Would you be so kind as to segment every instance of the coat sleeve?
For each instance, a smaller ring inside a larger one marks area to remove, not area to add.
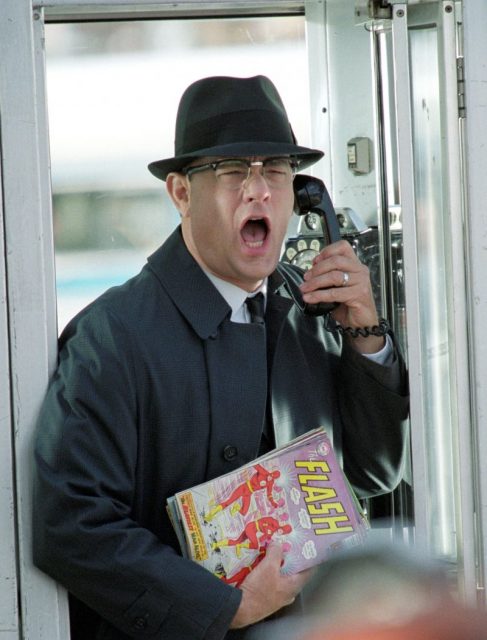
[[[407,371],[399,350],[394,345],[394,360],[391,366],[384,366],[371,361],[343,342],[337,389],[341,428],[341,443],[344,471],[359,497],[363,498],[382,494],[393,490],[403,477],[407,449],[409,397]]]
[[[292,420],[297,422],[303,414],[306,419],[313,418],[314,394],[308,392],[316,387],[314,379],[320,380],[322,395],[318,395],[321,408],[315,408],[315,416],[319,417],[323,411],[322,421],[314,424],[333,424],[333,437],[334,447],[349,480],[360,498],[375,496],[392,491],[403,478],[408,442],[408,427],[409,395],[407,370],[393,335],[394,357],[391,366],[385,366],[372,361],[358,352],[336,333],[325,330],[323,318],[307,318],[295,308],[300,305],[295,305],[290,315],[293,330],[284,335],[288,351],[295,332],[299,334],[299,349],[292,354],[301,375],[285,388],[287,401],[293,400],[293,408],[288,410]],[[286,293],[294,302],[302,300],[299,285],[303,278],[303,272],[291,265],[281,263],[278,268],[286,283]],[[307,366],[297,358],[302,351],[307,362]],[[299,385],[301,378],[308,380],[307,389]],[[305,378],[307,367],[311,372],[311,377]],[[300,398],[306,398],[305,404]]]
[[[34,537],[34,563],[128,637],[139,638],[186,640],[223,638],[240,603],[241,591],[225,584],[200,566],[179,556],[173,548],[162,543],[159,537],[138,522],[134,509],[138,438],[137,414],[138,403],[134,380],[137,374],[130,358],[130,346],[119,322],[105,314],[91,313],[81,318],[73,328],[60,353],[60,361],[40,414],[35,442]]]

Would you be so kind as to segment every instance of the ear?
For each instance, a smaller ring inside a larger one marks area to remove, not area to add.
[[[166,188],[169,195],[183,218],[189,216],[190,194],[190,186],[189,179],[181,173],[169,173],[166,179]]]

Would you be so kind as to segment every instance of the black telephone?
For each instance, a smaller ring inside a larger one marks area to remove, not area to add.
[[[319,215],[322,230],[324,245],[330,244],[341,239],[340,227],[337,216],[329,194],[322,180],[318,178],[301,174],[297,174],[294,179],[293,185],[295,196],[295,212],[299,215],[307,215],[311,213],[315,213]],[[315,316],[324,315],[336,307],[337,303],[333,302],[331,303],[305,304],[304,311],[306,314]]]

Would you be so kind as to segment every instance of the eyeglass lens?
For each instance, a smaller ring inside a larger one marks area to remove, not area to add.
[[[261,162],[250,162],[237,159],[223,160],[215,163],[215,174],[218,181],[227,188],[234,189],[240,188],[252,175],[252,167],[257,166],[269,186],[274,187],[284,186],[290,183],[294,175],[294,170],[290,160],[287,158],[270,158]]]

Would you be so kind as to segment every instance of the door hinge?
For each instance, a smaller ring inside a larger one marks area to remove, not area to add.
[[[458,105],[459,118],[466,118],[465,93],[464,68],[464,59],[461,55],[461,57],[457,57],[456,65],[457,69],[457,83]]]

